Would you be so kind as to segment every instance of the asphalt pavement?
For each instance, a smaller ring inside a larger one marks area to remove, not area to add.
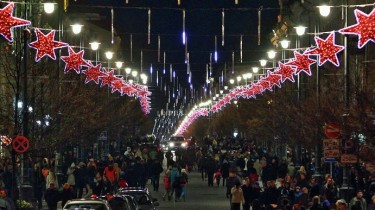
[[[165,193],[162,179],[162,175],[160,179],[160,183],[159,192],[154,192],[149,181],[147,188],[148,187],[153,197],[158,199],[160,205],[158,209],[162,210],[166,209],[187,210],[229,210],[230,208],[229,199],[226,198],[226,187],[215,187],[208,187],[207,180],[203,181],[200,173],[196,172],[192,172],[188,174],[189,178],[189,182],[187,186],[187,194],[186,201],[182,201],[174,202],[174,199],[163,201],[162,196]]]

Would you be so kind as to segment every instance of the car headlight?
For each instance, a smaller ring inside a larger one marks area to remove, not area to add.
[[[170,142],[169,145],[169,147],[174,147],[174,143],[172,142]]]
[[[181,145],[182,147],[186,147],[187,145],[187,143],[182,143]]]

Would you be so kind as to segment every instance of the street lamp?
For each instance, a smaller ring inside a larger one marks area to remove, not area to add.
[[[72,26],[71,24],[72,30],[72,32],[75,34],[79,34],[82,30],[83,25],[79,24],[73,24]]]
[[[320,14],[322,17],[326,17],[329,16],[330,12],[330,6],[326,5],[320,5],[322,6],[318,6]]]
[[[257,67],[252,67],[252,72],[256,74],[257,73],[259,72],[259,68]]]
[[[109,60],[110,60],[114,57],[113,56],[114,53],[110,51],[107,51],[105,54],[106,58]]]
[[[281,41],[280,41],[282,48],[285,49],[289,47],[289,45],[290,41],[285,39]]]
[[[126,67],[128,68],[125,68],[125,72],[127,76],[128,75],[131,73],[132,69],[130,67]]]
[[[105,55],[108,60],[108,70],[110,67],[110,61],[113,57],[113,55],[114,53],[110,51],[106,51],[108,52],[105,52]]]
[[[118,61],[116,61],[115,64],[118,69],[120,69],[122,67],[123,63],[124,62]]]
[[[260,59],[262,60],[259,60],[261,67],[262,67],[266,66],[267,62],[268,61],[264,59]],[[255,73],[255,72],[254,71],[254,73]]]
[[[301,26],[296,26],[298,27],[294,27],[296,31],[296,33],[299,37],[300,36],[304,35],[307,27]]]
[[[56,4],[51,2],[48,2],[44,3],[44,9],[45,13],[50,14],[52,14],[54,11],[54,4]]]
[[[224,86],[224,90],[227,90],[228,88],[228,86]]]
[[[101,43],[95,41],[90,43],[89,43],[91,47],[91,49],[95,51],[99,49],[99,46]]]
[[[276,52],[273,50],[271,50],[267,52],[268,58],[270,59],[274,59],[276,56]]]
[[[230,84],[234,84],[234,79],[231,79],[229,80]]]
[[[219,91],[221,95],[225,92],[222,90]]]
[[[132,71],[132,75],[134,78],[137,77],[138,73],[137,71]]]

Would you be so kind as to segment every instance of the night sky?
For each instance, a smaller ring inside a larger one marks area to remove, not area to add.
[[[143,71],[148,72],[152,63],[154,71],[153,75],[154,87],[156,79],[155,71],[159,70],[159,77],[163,69],[163,52],[166,52],[167,73],[164,80],[169,80],[169,64],[172,64],[181,85],[188,88],[187,68],[185,62],[185,47],[182,43],[182,9],[186,10],[186,30],[188,46],[188,50],[190,57],[190,69],[192,73],[192,81],[194,89],[200,88],[204,85],[206,77],[206,66],[210,61],[210,53],[214,53],[215,47],[215,35],[217,39],[218,62],[213,64],[213,76],[220,76],[226,62],[227,72],[231,72],[232,60],[232,52],[235,52],[235,65],[258,65],[258,60],[265,56],[265,52],[271,48],[270,35],[277,22],[277,16],[279,12],[277,0],[238,0],[239,4],[235,5],[234,0],[181,0],[181,5],[177,5],[177,0],[129,0],[128,5],[125,0],[79,0],[70,2],[69,12],[93,12],[98,13],[104,17],[98,24],[110,31],[111,15],[109,8],[114,7],[114,25],[116,33],[121,37],[121,50],[116,54],[121,54],[127,64],[140,69],[141,49],[143,53]],[[263,7],[261,18],[261,46],[257,45],[258,15],[257,9]],[[225,8],[225,42],[223,47],[221,44],[222,8]],[[151,37],[150,44],[148,44],[148,8],[151,8]],[[130,63],[130,33],[133,38],[133,62]],[[243,63],[240,62],[240,38],[243,34]],[[160,35],[161,49],[160,63],[158,61],[158,35]]]

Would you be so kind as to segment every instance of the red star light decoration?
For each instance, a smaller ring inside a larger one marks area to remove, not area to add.
[[[36,62],[39,62],[41,58],[42,58],[47,55],[49,57],[54,60],[56,60],[56,55],[54,50],[68,46],[68,44],[63,42],[55,41],[54,38],[55,34],[55,30],[53,30],[45,36],[37,27],[35,30],[37,40],[31,43],[29,43],[29,47],[36,49],[37,51],[35,59]]]
[[[104,67],[103,69],[103,74],[104,75],[100,76],[101,82],[100,87],[102,87],[106,85],[111,86],[111,85],[114,81],[121,80],[121,79],[114,75],[114,70],[109,71],[109,73]]]
[[[92,81],[97,84],[99,84],[99,81],[101,77],[104,73],[101,70],[101,64],[96,65],[98,66],[93,66],[91,63],[89,67],[88,68],[88,69],[82,71],[83,74],[86,74],[86,78],[85,83],[86,84],[91,81]]]
[[[280,75],[281,77],[281,82],[284,83],[287,79],[292,82],[295,82],[294,77],[294,75],[296,71],[296,69],[291,67],[292,66],[288,64],[290,63],[284,64],[281,62],[279,62],[279,66],[277,70],[273,73]]]
[[[81,66],[85,66],[87,67],[91,65],[87,62],[87,61],[83,59],[84,51],[82,50],[77,53],[69,46],[69,48],[68,52],[69,52],[68,56],[61,56],[61,61],[62,59],[65,63],[64,73],[68,73],[70,70],[74,70],[77,74],[80,74],[80,68]]]
[[[335,35],[333,31],[325,40],[322,39],[317,36],[314,37],[317,47],[311,50],[306,51],[304,54],[309,55],[318,55],[319,59],[319,66],[322,66],[325,62],[329,61],[333,64],[338,67],[340,64],[337,55],[340,52],[344,49],[344,46],[336,45],[335,42]]]
[[[269,80],[268,82],[268,78],[263,77],[262,76],[258,82],[259,85],[263,87],[262,88],[265,90],[267,89],[271,91],[272,91],[272,86],[270,82]]]
[[[354,11],[357,23],[353,25],[339,30],[339,33],[344,34],[352,34],[357,35],[359,39],[358,42],[358,48],[360,49],[370,41],[375,42],[375,7],[370,14],[367,14],[357,9]]]
[[[125,85],[123,80],[121,79],[120,79],[113,81],[111,84],[111,89],[112,87],[111,93],[113,93],[117,91],[121,94],[122,94],[122,87]]]
[[[294,51],[294,59],[293,59],[285,64],[288,65],[297,67],[294,74],[297,75],[303,71],[304,72],[308,75],[310,76],[312,75],[311,66],[312,64],[316,63],[316,60],[312,59],[310,59],[308,55],[302,54],[301,55],[298,51]],[[294,78],[293,81],[294,83]]]
[[[267,75],[266,80],[270,82],[271,87],[275,86],[275,85],[280,88],[281,88],[280,79],[281,81],[282,76],[276,73],[272,72],[269,70],[267,70]]]
[[[12,15],[14,10],[14,2],[10,3],[2,9],[0,9],[0,33],[4,38],[10,42],[13,42],[13,28],[29,25],[31,24],[31,21],[26,20],[18,18],[17,18]]]

